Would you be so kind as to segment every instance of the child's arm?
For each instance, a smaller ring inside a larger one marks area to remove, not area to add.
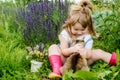
[[[90,58],[91,56],[92,51],[93,39],[90,37],[85,40],[84,48],[80,48],[79,51],[80,54],[81,52],[81,55],[87,58]]]
[[[69,56],[74,52],[78,52],[78,50],[79,50],[81,46],[77,45],[73,47],[70,47],[69,49],[68,45],[68,41],[64,39],[65,38],[61,36],[59,37],[60,43],[60,47],[63,55],[65,56]]]

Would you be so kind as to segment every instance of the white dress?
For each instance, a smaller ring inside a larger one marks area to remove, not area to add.
[[[81,38],[82,40],[84,36],[84,47],[88,49],[91,49],[93,44],[93,40],[91,36],[92,35],[87,34],[89,35],[80,36],[76,38],[80,40]],[[64,29],[63,29],[60,34],[59,37],[59,39],[61,35],[65,40],[66,40],[70,43],[67,45],[71,44],[70,45],[72,44],[72,40],[69,35],[67,31]],[[69,47],[70,47],[70,46],[69,45]]]

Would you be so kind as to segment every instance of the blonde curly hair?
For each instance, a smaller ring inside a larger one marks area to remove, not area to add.
[[[72,39],[73,36],[71,32],[71,26],[75,25],[75,23],[80,23],[81,24],[83,28],[88,28],[89,33],[93,36],[96,36],[95,29],[94,31],[93,23],[91,15],[92,7],[92,3],[90,1],[86,0],[82,0],[78,5],[72,5],[69,11],[68,17],[66,21],[65,22],[62,27],[65,29],[66,29]]]

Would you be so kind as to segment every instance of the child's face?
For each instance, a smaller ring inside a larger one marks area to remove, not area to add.
[[[86,28],[83,28],[81,24],[79,23],[77,23],[71,27],[71,31],[73,35],[77,37],[80,36],[84,35],[86,32]]]

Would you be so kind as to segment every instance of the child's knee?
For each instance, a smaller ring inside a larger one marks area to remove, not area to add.
[[[56,46],[58,45],[54,44],[50,46],[48,50],[49,51],[53,50],[54,49],[58,47]]]
[[[48,54],[51,55],[56,55],[57,54],[58,56],[59,52],[59,51],[56,44],[54,44],[50,46],[48,50]]]

